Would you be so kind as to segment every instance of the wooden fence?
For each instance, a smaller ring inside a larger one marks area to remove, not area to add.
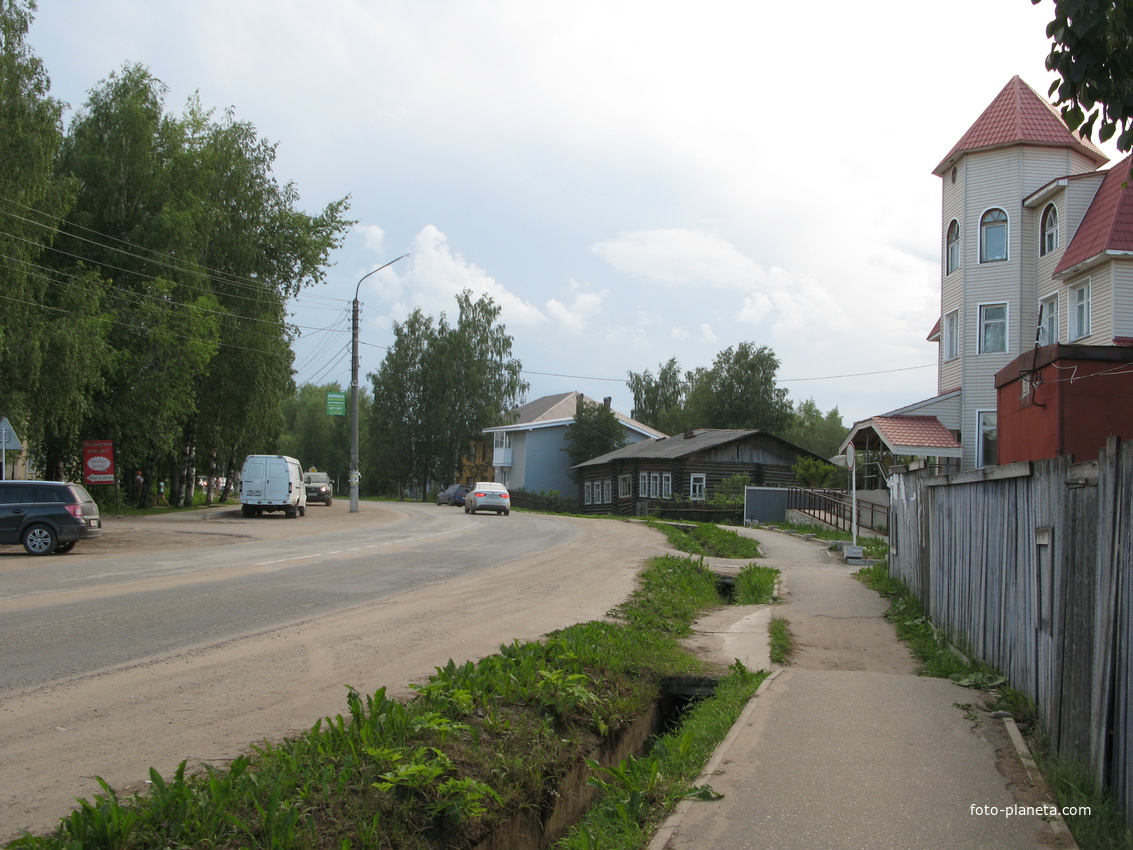
[[[946,629],[972,654],[1000,670],[1018,690],[1034,699],[1053,747],[1061,754],[1087,762],[1100,786],[1108,788],[1133,824],[1133,495],[1133,443],[1123,445],[1113,437],[1095,462],[1072,464],[1065,457],[933,477],[926,470],[895,473],[891,482],[891,572],[916,594],[937,626]]]

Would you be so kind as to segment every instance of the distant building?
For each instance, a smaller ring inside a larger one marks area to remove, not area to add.
[[[512,410],[510,423],[483,429],[493,442],[492,461],[494,480],[512,489],[534,493],[554,491],[569,499],[578,489],[571,477],[566,434],[568,427],[574,423],[579,400],[609,405],[609,400],[597,402],[576,391],[539,398]],[[623,425],[625,438],[630,443],[666,435],[615,410],[614,414]]]

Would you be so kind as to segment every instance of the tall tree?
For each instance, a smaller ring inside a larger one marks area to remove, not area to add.
[[[458,315],[455,326],[450,324],[443,313],[437,322],[416,309],[404,322],[394,324],[395,339],[378,371],[371,375],[374,398],[370,438],[379,461],[378,476],[385,491],[402,493],[408,486],[424,499],[429,487],[449,483],[484,428],[494,424],[521,400],[528,386],[522,378],[520,362],[511,356],[512,339],[498,319],[501,309],[486,294],[473,302],[470,292],[464,291],[457,297]]]
[[[672,434],[682,430],[681,423],[688,385],[676,358],[670,358],[666,363],[659,365],[656,377],[649,369],[641,373],[630,372],[627,383],[633,398],[632,418],[666,433]]]
[[[1047,35],[1053,42],[1046,60],[1047,69],[1058,73],[1061,79],[1051,85],[1050,94],[1058,93],[1056,100],[1069,127],[1090,138],[1096,127],[1099,140],[1105,142],[1117,134],[1116,147],[1125,153],[1133,148],[1133,3],[1123,0],[1054,0],[1054,16],[1047,27]],[[1042,0],[1031,0],[1036,5]]]
[[[43,265],[44,252],[52,245],[56,229],[78,190],[76,181],[57,177],[53,169],[63,138],[62,118],[63,104],[49,95],[50,83],[41,60],[32,53],[25,40],[37,5],[31,0],[0,0],[0,297],[0,404],[0,415],[8,416],[30,445],[41,445],[45,431],[74,435],[93,388],[98,384],[99,369],[90,362],[100,356],[98,316],[100,296],[98,282],[80,273],[69,293],[48,306],[45,301],[51,277]],[[60,378],[65,364],[66,380]]]
[[[776,386],[776,376],[780,363],[771,348],[743,342],[718,353],[711,368],[698,370],[689,374],[689,391],[686,405],[694,427],[729,428],[761,428],[777,434],[782,433],[790,422],[791,410],[786,390]]]
[[[827,459],[835,456],[842,442],[847,436],[849,429],[844,423],[837,406],[823,414],[813,399],[808,399],[794,406],[791,422],[782,437]]]
[[[624,428],[613,411],[607,404],[595,402],[579,397],[573,423],[567,427],[565,437],[567,445],[563,450],[567,452],[570,464],[574,466],[625,446],[628,442]]]

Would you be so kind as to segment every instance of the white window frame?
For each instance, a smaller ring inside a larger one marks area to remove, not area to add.
[[[584,505],[592,505],[592,497],[593,487],[592,482],[586,481],[583,486],[584,496]]]
[[[649,479],[649,498],[654,499],[660,498],[660,474],[655,472],[650,474]]]
[[[601,482],[602,488],[602,504],[609,504],[613,502],[612,491],[613,483],[611,479],[605,479]]]
[[[1092,329],[1092,303],[1091,280],[1087,279],[1084,283],[1070,288],[1068,310],[1069,314],[1068,331],[1068,340],[1074,342],[1090,336]]]
[[[953,219],[949,224],[946,234],[946,275],[958,270],[961,266],[960,235],[960,228],[958,220]]]
[[[980,354],[991,353],[1007,353],[1010,347],[1009,328],[1009,306],[1007,302],[994,302],[978,305],[979,311],[978,343]],[[987,332],[992,326],[1002,324],[1003,348],[987,348]],[[1002,319],[988,319],[985,311],[1000,307],[1004,310]]]
[[[632,498],[632,474],[621,474],[618,478],[618,499]]]
[[[648,473],[644,472],[639,472],[638,481],[638,492],[639,498],[644,499],[648,498]]]
[[[702,473],[691,473],[689,480],[689,487],[690,501],[706,501],[706,474]]]
[[[1057,207],[1052,203],[1045,207],[1040,219],[1040,256],[1044,256],[1057,250],[1059,243],[1058,221],[1059,217]]]
[[[661,497],[664,499],[672,499],[672,473],[662,473],[661,480]]]
[[[1038,345],[1043,346],[1057,343],[1059,339],[1059,297],[1057,292],[1039,300],[1039,312],[1041,316],[1041,320],[1037,328]]]
[[[982,467],[998,464],[998,449],[997,416],[996,410],[982,410],[976,412],[976,432],[977,436],[976,451],[976,467]],[[990,432],[995,435],[996,458],[989,462],[985,455],[985,434]]]
[[[512,432],[502,432],[498,431],[494,433],[494,448],[499,449],[508,449],[512,447]]]
[[[1004,209],[996,207],[985,210],[981,215],[979,221],[979,263],[1005,262],[1010,259],[1010,218]],[[1001,226],[1003,230],[1003,256],[989,256],[987,235],[993,229],[999,229]],[[998,219],[989,223],[988,218],[997,212],[1003,215],[1002,222]]]
[[[942,338],[943,344],[943,358],[945,362],[954,360],[960,356],[959,334],[960,326],[958,309],[944,315]]]

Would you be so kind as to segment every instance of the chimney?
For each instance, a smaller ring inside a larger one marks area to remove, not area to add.
[[[689,429],[684,432],[683,439],[691,439],[695,436],[695,432],[693,429]]]
[[[603,405],[608,411],[611,407],[612,397],[605,397],[603,400]]]

